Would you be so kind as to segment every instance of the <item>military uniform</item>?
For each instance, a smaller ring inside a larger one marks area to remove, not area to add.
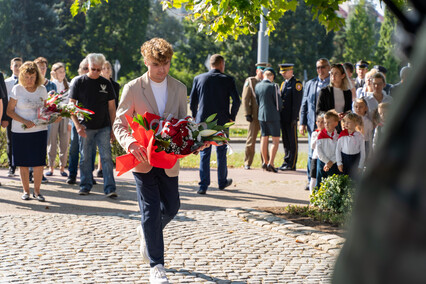
[[[283,82],[280,89],[283,106],[281,112],[281,124],[282,140],[285,154],[283,163],[279,170],[295,170],[297,161],[298,150],[297,129],[297,124],[301,103],[303,96],[303,86],[301,82],[293,76],[288,80]],[[282,73],[293,68],[293,64],[280,64],[280,73]]]
[[[255,90],[255,85],[261,81],[261,79],[254,77],[248,77],[245,81],[242,92],[242,99],[244,114],[249,124],[246,143],[245,152],[244,165],[246,169],[250,169],[255,153],[255,147],[257,136],[260,130],[258,118],[258,105],[256,101]],[[271,65],[266,63],[256,63],[257,68],[262,70],[266,67]]]

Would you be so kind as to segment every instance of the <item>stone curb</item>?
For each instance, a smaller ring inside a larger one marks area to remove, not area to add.
[[[346,239],[334,234],[330,234],[319,231],[311,227],[301,225],[275,216],[271,213],[249,208],[229,208],[225,211],[237,216],[243,220],[249,223],[268,229],[272,231],[281,233],[289,237],[294,238],[297,243],[303,243],[328,253],[334,256],[338,255]]]

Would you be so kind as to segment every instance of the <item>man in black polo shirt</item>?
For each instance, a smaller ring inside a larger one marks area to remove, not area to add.
[[[80,120],[74,116],[72,118],[80,138],[79,142],[80,146],[80,195],[88,195],[93,185],[92,165],[93,157],[93,148],[97,145],[99,149],[101,161],[103,166],[104,192],[108,197],[117,197],[116,188],[113,172],[113,164],[111,154],[110,138],[112,137],[111,127],[115,117],[115,94],[111,82],[100,75],[105,58],[102,54],[96,54],[92,53],[87,56],[89,64],[89,72],[77,78],[70,88],[70,102],[79,103],[84,108],[95,111],[90,120]]]

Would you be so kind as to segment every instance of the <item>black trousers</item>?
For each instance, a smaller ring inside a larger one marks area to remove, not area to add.
[[[285,153],[283,165],[288,167],[292,169],[296,169],[297,158],[298,154],[298,150],[297,129],[297,121],[294,122],[281,120],[281,124],[282,140],[284,148],[284,153]]]

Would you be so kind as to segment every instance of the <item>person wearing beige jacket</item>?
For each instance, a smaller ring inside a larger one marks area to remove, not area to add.
[[[140,240],[140,252],[144,260],[150,264],[150,283],[169,283],[164,268],[164,252],[163,229],[176,215],[180,206],[180,200],[178,190],[179,161],[172,169],[165,169],[153,167],[148,163],[146,148],[139,144],[131,135],[125,115],[133,117],[137,114],[142,114],[149,112],[165,118],[171,115],[178,120],[187,116],[187,90],[185,85],[168,75],[171,60],[173,53],[172,46],[162,38],[153,38],[142,45],[141,52],[148,70],[145,74],[125,85],[122,93],[122,97],[118,107],[113,128],[117,140],[123,148],[134,155],[141,163],[133,169],[137,194],[141,215],[141,225],[137,230]]]

